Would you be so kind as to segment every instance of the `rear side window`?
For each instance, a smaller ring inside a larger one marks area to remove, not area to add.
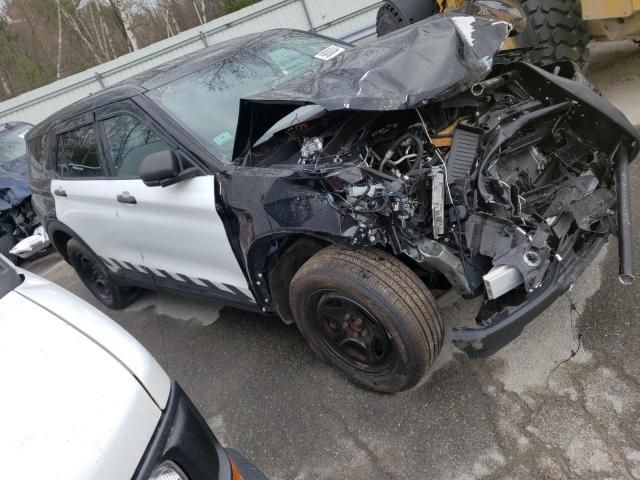
[[[27,155],[29,163],[29,169],[30,177],[34,179],[42,179],[46,178],[46,172],[44,155],[45,155],[46,134],[30,140],[27,144]]]
[[[102,177],[103,173],[101,168],[97,150],[96,138],[93,125],[90,125],[59,135],[57,146],[57,172],[60,177],[68,178],[83,177]]]
[[[138,177],[139,166],[144,158],[148,155],[171,148],[152,130],[146,126],[138,119],[131,115],[123,114],[103,121],[104,130],[106,134],[107,142],[115,173],[117,177]]]

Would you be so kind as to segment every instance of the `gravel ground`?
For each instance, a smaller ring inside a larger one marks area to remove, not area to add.
[[[571,295],[579,312],[572,319],[569,298],[564,296],[527,328],[522,336],[492,358],[472,361],[447,344],[432,376],[420,388],[394,396],[374,394],[357,388],[312,355],[294,326],[213,304],[191,301],[160,294],[148,294],[124,312],[106,312],[141,341],[188,392],[223,443],[239,449],[274,479],[614,479],[640,478],[640,286],[622,288],[617,279],[617,246],[611,242],[574,286]],[[595,46],[590,77],[597,87],[638,125],[640,121],[640,49],[629,43]],[[34,262],[29,268],[60,284],[94,304],[95,300],[56,254]],[[471,317],[476,304],[448,295],[440,299],[443,317],[453,326]],[[576,356],[552,371],[576,349],[575,335],[581,334],[584,342]],[[631,166],[632,186],[640,185],[640,161]],[[634,194],[634,225],[640,225],[640,195]],[[638,246],[640,228],[634,233]]]

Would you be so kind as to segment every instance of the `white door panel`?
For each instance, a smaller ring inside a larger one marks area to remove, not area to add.
[[[118,217],[126,231],[128,248],[141,253],[143,265],[157,274],[164,270],[174,279],[182,281],[179,275],[188,276],[194,283],[204,286],[203,280],[207,280],[223,290],[229,290],[221,284],[231,285],[250,295],[246,280],[232,250],[223,224],[215,208],[214,176],[201,176],[167,187],[147,187],[140,179],[112,180],[120,195],[125,192],[136,198],[136,204],[115,203]]]
[[[52,179],[51,190],[55,199],[56,215],[58,220],[70,228],[98,255],[104,258],[112,258],[140,265],[142,261],[141,252],[127,248],[126,241],[127,232],[123,230],[123,225],[118,216],[116,196],[121,192],[114,181],[105,179],[69,180]],[[65,196],[60,196],[59,192],[64,192]]]

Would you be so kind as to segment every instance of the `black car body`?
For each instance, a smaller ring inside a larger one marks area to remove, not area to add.
[[[21,122],[11,122],[0,125],[0,254],[9,255],[9,250],[19,241],[29,236],[39,223],[31,205],[31,193],[28,183],[28,164],[26,152],[25,135],[32,125]]]
[[[299,300],[300,293],[289,288],[317,253],[333,244],[342,251],[375,252],[381,266],[387,262],[421,282],[412,291],[453,288],[466,298],[484,296],[475,328],[454,328],[453,341],[473,356],[492,353],[517,336],[524,326],[571,286],[613,232],[627,238],[629,222],[616,226],[616,212],[628,216],[628,189],[616,188],[615,173],[624,184],[628,159],[637,155],[639,135],[626,118],[588,86],[575,67],[568,63],[539,68],[528,63],[523,51],[499,52],[504,40],[522,21],[519,11],[503,3],[486,1],[467,5],[464,10],[439,15],[370,43],[353,48],[335,41],[325,61],[261,93],[239,99],[236,135],[214,138],[232,144],[223,153],[205,142],[188,115],[177,116],[162,102],[179,88],[179,81],[219,61],[241,64],[260,45],[295,43],[300,36],[323,38],[291,31],[272,31],[226,42],[183,60],[163,66],[69,107],[36,127],[29,135],[32,166],[45,174],[33,176],[34,203],[56,247],[65,255],[65,242],[75,234],[57,220],[49,184],[53,175],[56,125],[116,102],[129,101],[170,135],[190,159],[171,173],[170,160],[155,158],[166,167],[141,166],[140,175],[148,186],[170,185],[195,175],[212,174],[216,177],[216,204],[234,253],[261,311],[301,325],[302,312],[315,296]],[[327,319],[322,340],[314,349],[369,388],[392,392],[416,384],[417,378],[398,384],[368,380],[390,366],[383,362],[399,335],[386,329],[369,344],[354,326],[347,334]],[[432,363],[443,337],[440,319],[422,326]],[[145,284],[137,273],[126,269],[113,273],[125,284]],[[631,276],[628,240],[623,249],[625,280]],[[350,262],[345,254],[332,253],[338,267]],[[366,354],[380,357],[369,365]],[[356,310],[363,312],[367,307],[355,302]],[[376,321],[369,321],[370,331],[376,331]],[[151,288],[170,287],[157,281]],[[301,327],[309,342],[313,334]],[[208,78],[208,89],[219,88]]]

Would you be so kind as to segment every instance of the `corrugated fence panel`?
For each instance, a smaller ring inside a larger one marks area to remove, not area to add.
[[[314,26],[321,26],[340,19],[353,13],[368,8],[372,6],[372,2],[368,0],[324,0],[320,2],[317,1],[307,0],[308,9]]]
[[[331,37],[339,38],[352,43],[356,43],[363,38],[368,37],[375,33],[375,26],[377,13],[377,9],[372,9],[357,16],[323,28],[317,29],[317,33]]]
[[[314,30],[322,34],[355,42],[373,34],[377,9],[382,2],[374,0],[264,0],[251,6],[207,23],[90,69],[0,103],[0,123],[17,120],[36,124],[58,110],[95,92],[149,69],[203,48],[206,44],[213,45],[218,42],[242,35],[278,28],[291,28],[303,30]]]

